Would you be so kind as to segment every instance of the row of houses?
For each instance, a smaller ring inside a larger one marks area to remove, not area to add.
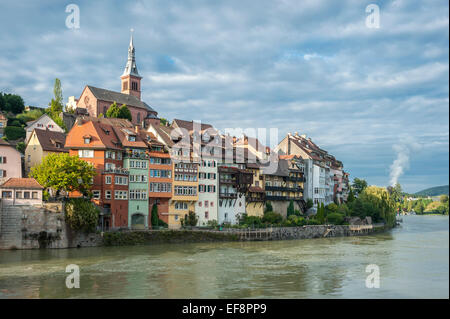
[[[237,223],[241,215],[263,216],[266,204],[270,202],[274,211],[286,216],[288,206],[293,203],[295,209],[306,214],[308,198],[312,201],[314,206],[345,201],[348,188],[348,174],[343,171],[343,164],[304,135],[289,134],[272,150],[253,137],[225,135],[211,125],[187,120],[174,119],[170,124],[160,120],[155,108],[141,100],[141,77],[136,67],[134,43],[131,39],[128,51],[128,58],[125,69],[121,77],[121,93],[86,85],[79,98],[70,97],[68,103],[74,112],[60,114],[68,130],[67,134],[46,115],[28,124],[24,162],[25,174],[29,174],[31,168],[40,164],[47,154],[65,152],[93,164],[97,173],[92,182],[92,200],[101,210],[99,224],[102,229],[127,227],[140,228],[151,228],[151,211],[156,207],[159,218],[173,228],[180,228],[182,219],[190,212],[195,212],[200,226],[212,223]],[[119,106],[126,105],[131,112],[131,120],[104,117],[113,102]],[[5,167],[5,173],[0,178],[19,177],[9,166],[20,165],[20,156],[10,154],[3,164],[0,160],[0,170]],[[72,197],[82,196],[77,193],[70,193]]]

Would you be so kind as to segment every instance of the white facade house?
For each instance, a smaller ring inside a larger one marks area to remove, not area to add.
[[[219,177],[218,172],[218,162],[216,159],[212,158],[203,157],[199,166],[199,183],[198,200],[196,204],[195,211],[198,217],[198,225],[202,226],[206,226],[208,222],[214,220],[218,222],[218,181]]]
[[[218,224],[226,223],[233,224],[237,224],[240,216],[246,213],[246,208],[245,195],[237,190],[231,174],[221,172],[220,168],[234,168],[245,169],[245,164],[228,163],[226,164],[219,164],[219,197],[218,220]]]
[[[41,129],[47,129],[51,131],[59,132],[64,133],[64,130],[54,121],[46,114],[44,114],[36,120],[28,122],[27,121],[27,126],[25,127],[26,135],[26,139],[25,143],[27,143],[33,132],[34,128]]]

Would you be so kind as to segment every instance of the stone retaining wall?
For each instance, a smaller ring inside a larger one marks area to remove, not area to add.
[[[98,246],[102,244],[102,237],[98,234],[94,234],[75,233],[66,225],[61,207],[57,205],[52,207],[20,206],[5,206],[0,209],[0,249],[23,249],[46,248],[64,248],[77,247]]]

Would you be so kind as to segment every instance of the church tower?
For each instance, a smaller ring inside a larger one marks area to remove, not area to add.
[[[136,66],[135,55],[135,50],[133,42],[133,36],[131,35],[130,43],[128,50],[128,58],[126,66],[124,71],[121,77],[121,93],[127,94],[135,96],[140,100],[141,98],[141,81],[142,77],[139,74]]]

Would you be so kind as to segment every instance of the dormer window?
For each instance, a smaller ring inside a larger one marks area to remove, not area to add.
[[[128,141],[132,141],[132,142],[136,141],[136,136],[132,135],[128,135]]]
[[[89,135],[85,135],[87,136],[83,136],[84,142],[84,144],[90,144],[91,140],[91,136]]]

